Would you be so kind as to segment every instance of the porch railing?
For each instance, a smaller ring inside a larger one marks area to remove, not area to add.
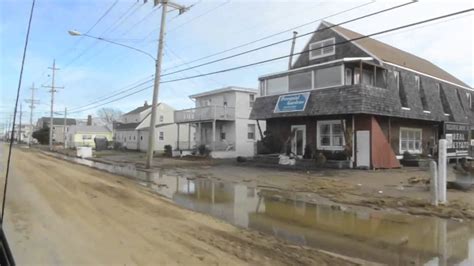
[[[174,115],[175,123],[196,122],[200,121],[213,120],[235,120],[235,107],[215,106],[203,106],[205,107],[200,107],[182,110],[176,111],[175,110]]]
[[[234,151],[235,149],[235,142],[225,141],[216,141],[213,146],[212,141],[208,142],[199,142],[191,141],[191,143],[187,141],[180,141],[179,144],[179,149],[181,150],[185,150],[189,149],[190,146],[192,150],[193,149],[197,149],[200,145],[204,145],[209,149],[212,151]],[[178,147],[178,143],[174,144],[177,145],[174,147]]]

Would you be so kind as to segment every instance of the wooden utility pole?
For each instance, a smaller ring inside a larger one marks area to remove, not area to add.
[[[39,103],[39,101],[34,99],[35,95],[34,91],[36,90],[34,83],[33,82],[31,89],[30,87],[31,93],[31,99],[28,99],[24,101],[28,103],[29,103],[30,113],[30,132],[28,138],[28,145],[31,146],[32,139],[32,135],[34,130],[33,121],[33,111],[35,107],[36,106],[34,105]]]
[[[160,79],[162,63],[162,57],[163,53],[164,41],[166,26],[166,17],[168,10],[168,6],[178,10],[180,15],[189,9],[184,6],[180,5],[168,0],[155,0],[154,3],[155,6],[159,4],[163,5],[162,6],[162,11],[160,29],[158,49],[157,53],[157,57],[155,61],[155,69],[154,86],[152,103],[150,124],[149,127],[148,146],[147,153],[146,168],[151,168],[152,163],[155,144],[155,134],[156,114],[158,102],[159,89],[160,83]],[[144,0],[145,3],[148,0]]]
[[[67,123],[67,109],[65,106],[64,117],[64,130],[63,128],[64,134],[64,149],[68,148],[67,147],[67,129],[66,131]]]
[[[21,144],[21,135],[22,119],[22,103],[20,103],[19,123],[18,136],[18,144]]]
[[[53,120],[54,97],[54,93],[58,91],[55,89],[61,89],[65,87],[55,87],[55,71],[60,69],[55,67],[55,60],[53,60],[53,66],[48,68],[52,70],[52,81],[51,86],[44,86],[42,87],[50,88],[49,92],[51,93],[51,106],[50,115],[49,134],[49,149],[53,151],[53,125],[54,127]]]

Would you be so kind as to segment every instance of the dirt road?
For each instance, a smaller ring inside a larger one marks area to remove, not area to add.
[[[7,195],[5,227],[13,253],[19,265],[32,264],[55,265],[75,264],[166,265],[172,264],[193,265],[240,265],[244,264],[283,265],[293,264],[322,265],[355,265],[351,262],[311,249],[289,245],[269,236],[250,231],[242,230],[208,216],[182,209],[141,188],[125,178],[116,176],[49,157],[38,153],[14,149],[13,168]]]

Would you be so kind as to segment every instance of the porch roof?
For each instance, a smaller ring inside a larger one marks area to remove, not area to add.
[[[432,109],[429,114],[416,106],[408,110],[402,108],[398,94],[399,93],[392,90],[359,84],[360,85],[347,85],[328,89],[312,90],[304,111],[294,112],[275,113],[274,110],[280,95],[267,96],[257,98],[250,115],[250,119],[254,119],[263,120],[273,118],[310,116],[331,115],[360,114],[370,114],[423,120],[434,121],[447,121],[469,123],[469,118],[461,110],[452,108],[452,117],[447,117],[442,110],[441,106],[437,106],[434,101],[431,105]],[[299,92],[293,92],[287,94],[297,93]]]

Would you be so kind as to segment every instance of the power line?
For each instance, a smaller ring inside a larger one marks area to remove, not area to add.
[[[354,7],[335,13],[330,15],[323,18],[320,18],[292,28],[284,31],[267,36],[251,42],[229,49],[225,51],[224,51],[195,60],[192,61],[187,63],[182,60],[183,62],[184,63],[179,66],[186,65],[187,65],[189,69],[189,64],[193,62],[219,54],[235,49],[254,43],[262,40],[270,38],[289,31],[307,25],[311,24],[317,21],[337,15],[350,11],[357,9],[370,4],[374,2],[373,1],[368,3],[367,3]],[[161,76],[170,75],[168,73]],[[172,67],[168,69],[176,68],[177,67]],[[196,4],[199,3],[198,1]],[[127,91],[127,89],[124,90]],[[78,108],[73,108],[76,109]]]
[[[474,9],[467,9],[464,10],[436,17],[429,19],[408,24],[381,31],[355,38],[324,46],[292,54],[295,55],[307,53],[312,51],[319,50],[329,47],[336,46],[348,43],[375,36],[402,29],[407,28],[446,18],[473,11]],[[162,81],[162,84],[175,82],[190,79],[212,75],[223,73],[245,68],[263,64],[287,58],[292,55],[288,54],[283,56],[276,57],[252,63],[229,68],[188,77]],[[150,88],[151,87],[147,87],[131,93],[119,98],[110,101],[106,103],[97,105],[77,112],[80,112],[96,108],[125,98]]]
[[[78,109],[82,109],[83,108],[102,101],[106,100],[110,98],[124,93],[138,87],[153,81],[154,74],[145,78],[146,80],[136,85],[134,84],[138,82],[135,82],[127,86],[123,89],[114,94],[106,96],[99,98],[92,102],[88,104],[77,107],[70,108],[71,111]]]
[[[5,181],[3,195],[2,207],[0,221],[0,225],[3,224],[4,213],[5,207],[8,180],[10,167],[12,149],[14,140],[15,122],[18,104],[20,93],[22,81],[24,67],[25,63],[26,53],[29,41],[29,38],[32,21],[35,3],[35,0],[33,0],[32,3],[29,19],[24,48],[23,50],[23,54],[21,66],[19,79],[16,97],[15,104],[13,120],[12,131],[11,133],[8,151],[8,157],[6,167]]]
[[[460,11],[441,16],[436,17],[418,22],[412,23],[397,27],[386,30],[381,31],[367,35],[339,42],[332,45],[328,45],[296,53],[293,53],[293,55],[298,55],[309,52],[322,49],[328,47],[339,45],[359,40],[386,33],[422,24],[441,19],[461,14],[473,11],[474,9],[468,9]],[[216,71],[203,74],[199,75],[191,76],[187,78],[180,78],[164,81],[161,83],[167,83],[185,80],[194,78],[207,76],[222,73],[244,68],[248,67],[262,64],[287,58],[292,55],[285,55],[283,56],[277,57],[248,64]]]
[[[292,41],[293,38],[288,38],[282,40],[265,45],[252,49],[228,56],[200,64],[161,75],[166,76],[178,73],[192,69],[212,64],[233,58],[247,54],[267,48],[273,46],[287,42]],[[297,36],[295,38],[299,38],[317,33],[318,32],[324,31],[331,28],[350,23],[356,21],[360,20],[396,9],[412,4],[417,2],[410,2],[392,7],[374,12],[361,16],[333,25],[313,31],[308,32]]]
[[[307,26],[313,24],[322,20],[326,19],[345,13],[349,12],[374,3],[376,1],[373,1],[363,4],[347,9],[332,14],[300,25],[266,36],[234,47],[227,49],[202,57],[195,59],[186,63],[189,64],[196,62],[228,52],[234,50],[253,44],[285,33],[291,32],[299,28]],[[179,64],[181,65],[174,66],[167,69],[164,71],[178,68],[187,64]]]

